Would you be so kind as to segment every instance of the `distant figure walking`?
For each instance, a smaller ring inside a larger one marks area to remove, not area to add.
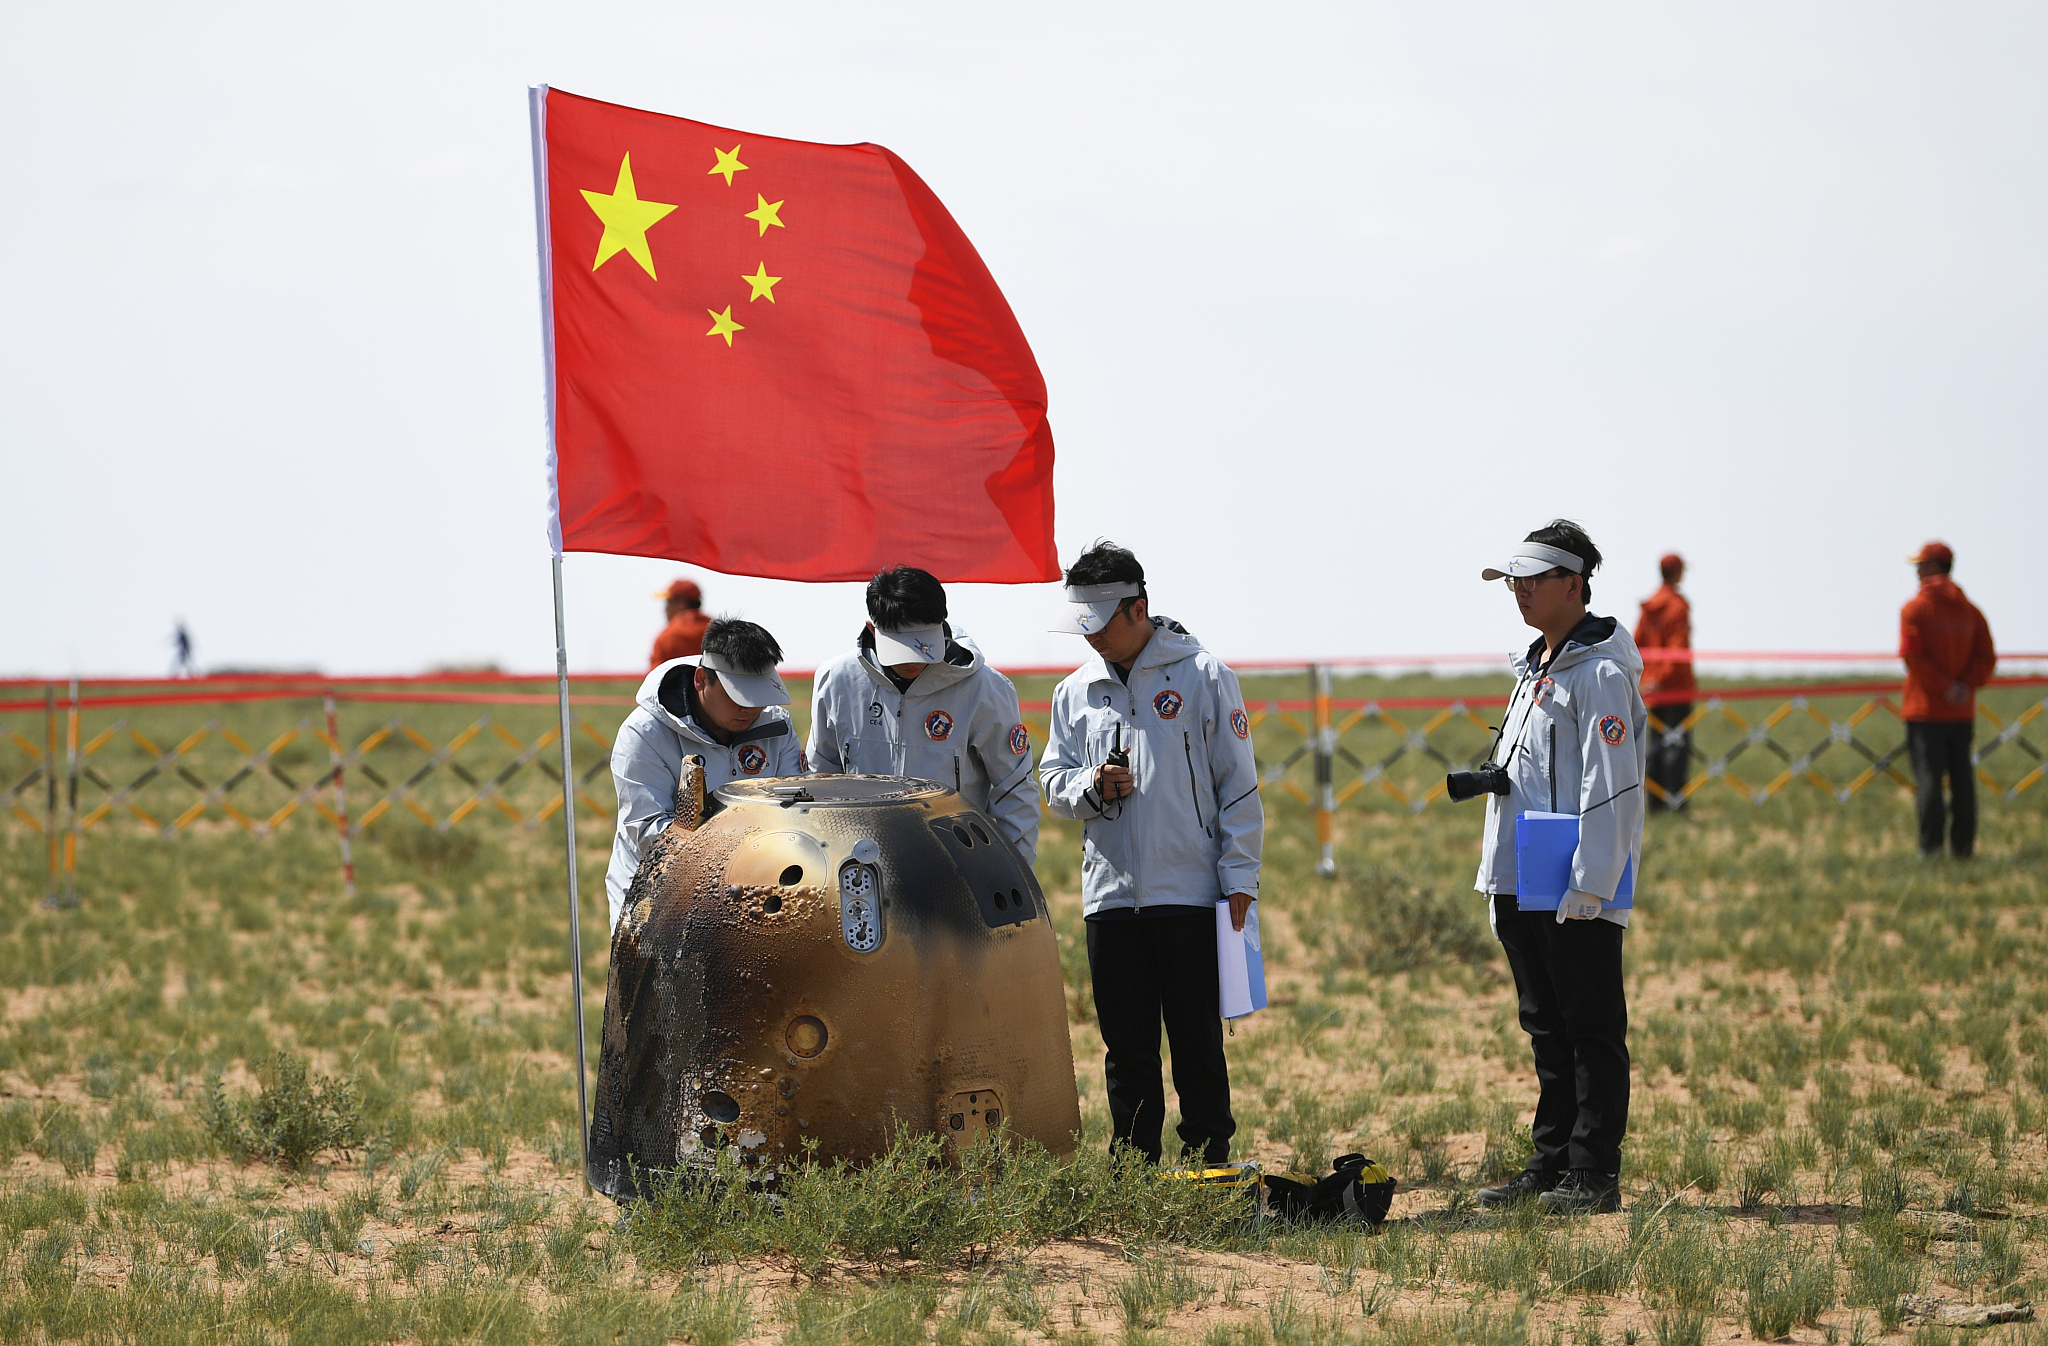
[[[1942,779],[1948,777],[1953,819],[1948,838],[1951,853],[1960,860],[1973,854],[1977,820],[1972,742],[1975,715],[1974,692],[1989,681],[1997,659],[1986,619],[1950,578],[1954,557],[1950,546],[1933,540],[1907,559],[1916,566],[1921,588],[1902,608],[1900,650],[1907,672],[1901,708],[1917,790],[1919,845],[1922,857],[1933,857],[1943,848],[1945,816]]]
[[[1668,553],[1658,561],[1663,585],[1642,604],[1634,639],[1645,660],[1640,690],[1652,719],[1649,732],[1647,779],[1658,788],[1647,790],[1650,810],[1683,808],[1685,787],[1690,774],[1691,730],[1684,727],[1692,712],[1696,683],[1691,659],[1657,658],[1657,650],[1675,649],[1691,651],[1690,603],[1678,590],[1686,565],[1677,553]]]
[[[199,676],[193,661],[193,645],[187,626],[181,619],[176,624],[172,641],[174,648],[174,658],[170,675],[177,678],[191,678]]]
[[[694,581],[678,578],[665,591],[666,604],[667,624],[655,640],[650,658],[650,669],[674,659],[694,657],[702,654],[704,635],[711,621],[702,610],[702,596],[700,588]]]

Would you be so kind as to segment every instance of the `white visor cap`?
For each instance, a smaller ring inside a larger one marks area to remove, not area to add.
[[[945,656],[946,638],[944,626],[940,625],[908,628],[897,631],[886,631],[878,626],[874,628],[876,656],[879,663],[886,666],[914,663],[932,664],[942,662]]]
[[[1048,630],[1059,633],[1089,635],[1098,634],[1104,630],[1123,600],[1140,596],[1143,587],[1137,582],[1126,581],[1084,586],[1067,586],[1063,591],[1068,607],[1065,617]]]
[[[771,668],[767,673],[755,674],[740,672],[724,657],[707,653],[699,657],[700,666],[713,671],[729,696],[740,705],[755,709],[771,706],[786,706],[791,704],[791,699],[778,673]]]
[[[1537,576],[1559,567],[1576,574],[1583,572],[1583,560],[1569,551],[1539,543],[1525,542],[1518,544],[1513,555],[1504,568],[1487,568],[1482,570],[1482,579],[1488,581]]]

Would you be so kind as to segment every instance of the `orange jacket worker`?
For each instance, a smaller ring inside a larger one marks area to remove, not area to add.
[[[1995,667],[1995,651],[1986,619],[1952,579],[1953,552],[1945,543],[1930,542],[1911,558],[1921,578],[1919,590],[1901,610],[1900,654],[1908,669],[1902,704],[1902,718],[1910,722],[1971,723],[1975,717],[1974,691],[1988,682]]]
[[[1691,650],[1690,602],[1677,590],[1686,569],[1683,559],[1674,552],[1661,557],[1659,564],[1662,583],[1658,591],[1643,601],[1634,639],[1645,660],[1640,691],[1646,700],[1661,694],[1692,693],[1697,689],[1691,660],[1658,659],[1656,650],[1670,649]]]
[[[1908,559],[1920,575],[1920,588],[1901,611],[1900,655],[1907,669],[1901,712],[1917,784],[1921,852],[1925,857],[1940,853],[1944,828],[1943,776],[1949,779],[1953,814],[1949,845],[1956,858],[1966,858],[1973,852],[1976,818],[1971,741],[1975,719],[1974,691],[1989,681],[1997,660],[1987,621],[1951,578],[1954,554],[1946,544],[1933,540]]]
[[[702,610],[701,588],[693,581],[678,578],[664,593],[668,622],[655,641],[650,658],[650,669],[673,659],[695,657],[702,653],[704,635],[711,621]]]
[[[1685,563],[1677,553],[1668,553],[1659,560],[1662,586],[1644,602],[1633,636],[1644,661],[1640,690],[1652,719],[1648,757],[1649,807],[1653,810],[1681,807],[1691,766],[1690,730],[1683,727],[1692,713],[1696,685],[1692,661],[1657,658],[1657,650],[1691,650],[1690,605],[1677,588],[1685,573]]]

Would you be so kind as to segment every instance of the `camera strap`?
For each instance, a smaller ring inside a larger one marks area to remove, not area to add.
[[[1601,807],[1612,803],[1623,795],[1640,787],[1640,782],[1626,786],[1581,812],[1578,816],[1582,817]]]
[[[1529,686],[1531,693],[1529,703],[1524,709],[1522,720],[1507,759],[1498,763],[1504,770],[1510,765],[1514,755],[1522,745],[1522,737],[1536,703],[1535,689],[1539,687],[1569,642],[1568,638],[1550,651],[1550,655],[1539,664],[1533,665],[1519,678],[1508,708],[1503,712],[1503,724],[1497,732],[1495,743],[1488,756],[1491,761],[1504,735],[1510,717],[1520,699],[1524,685]]]

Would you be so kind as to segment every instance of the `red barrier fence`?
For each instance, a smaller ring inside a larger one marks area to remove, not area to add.
[[[182,681],[106,680],[58,687],[36,683],[41,695],[0,699],[0,816],[48,837],[53,876],[72,872],[80,837],[129,817],[165,837],[214,819],[265,836],[299,815],[322,817],[344,837],[356,837],[401,810],[442,833],[476,816],[497,816],[531,830],[561,808],[560,775],[547,750],[559,743],[554,691],[512,689],[554,680],[530,675],[448,673],[412,678],[317,678],[293,674]],[[1493,732],[1482,712],[1506,704],[1506,694],[1335,698],[1332,667],[1293,665],[1306,673],[1305,697],[1259,697],[1271,675],[1247,679],[1263,782],[1316,808],[1327,870],[1338,809],[1371,797],[1417,813],[1443,796],[1443,773],[1472,765],[1488,748]],[[1731,790],[1757,805],[1802,782],[1843,803],[1880,778],[1907,785],[1896,679],[1795,683],[1739,683],[1690,694],[1693,709],[1682,725],[1654,729],[1680,735],[1691,771],[1673,802]],[[2042,779],[2045,755],[2028,732],[2048,705],[2048,676],[1998,678],[1979,699],[1978,778],[1994,796],[2013,801]],[[611,733],[629,706],[640,674],[576,677],[574,732],[590,757],[575,774],[583,805],[599,817],[611,814],[608,763]],[[1042,736],[1049,704],[1031,700],[1025,717]],[[329,696],[349,723],[323,713]],[[180,714],[187,709],[210,715],[201,725]]]

